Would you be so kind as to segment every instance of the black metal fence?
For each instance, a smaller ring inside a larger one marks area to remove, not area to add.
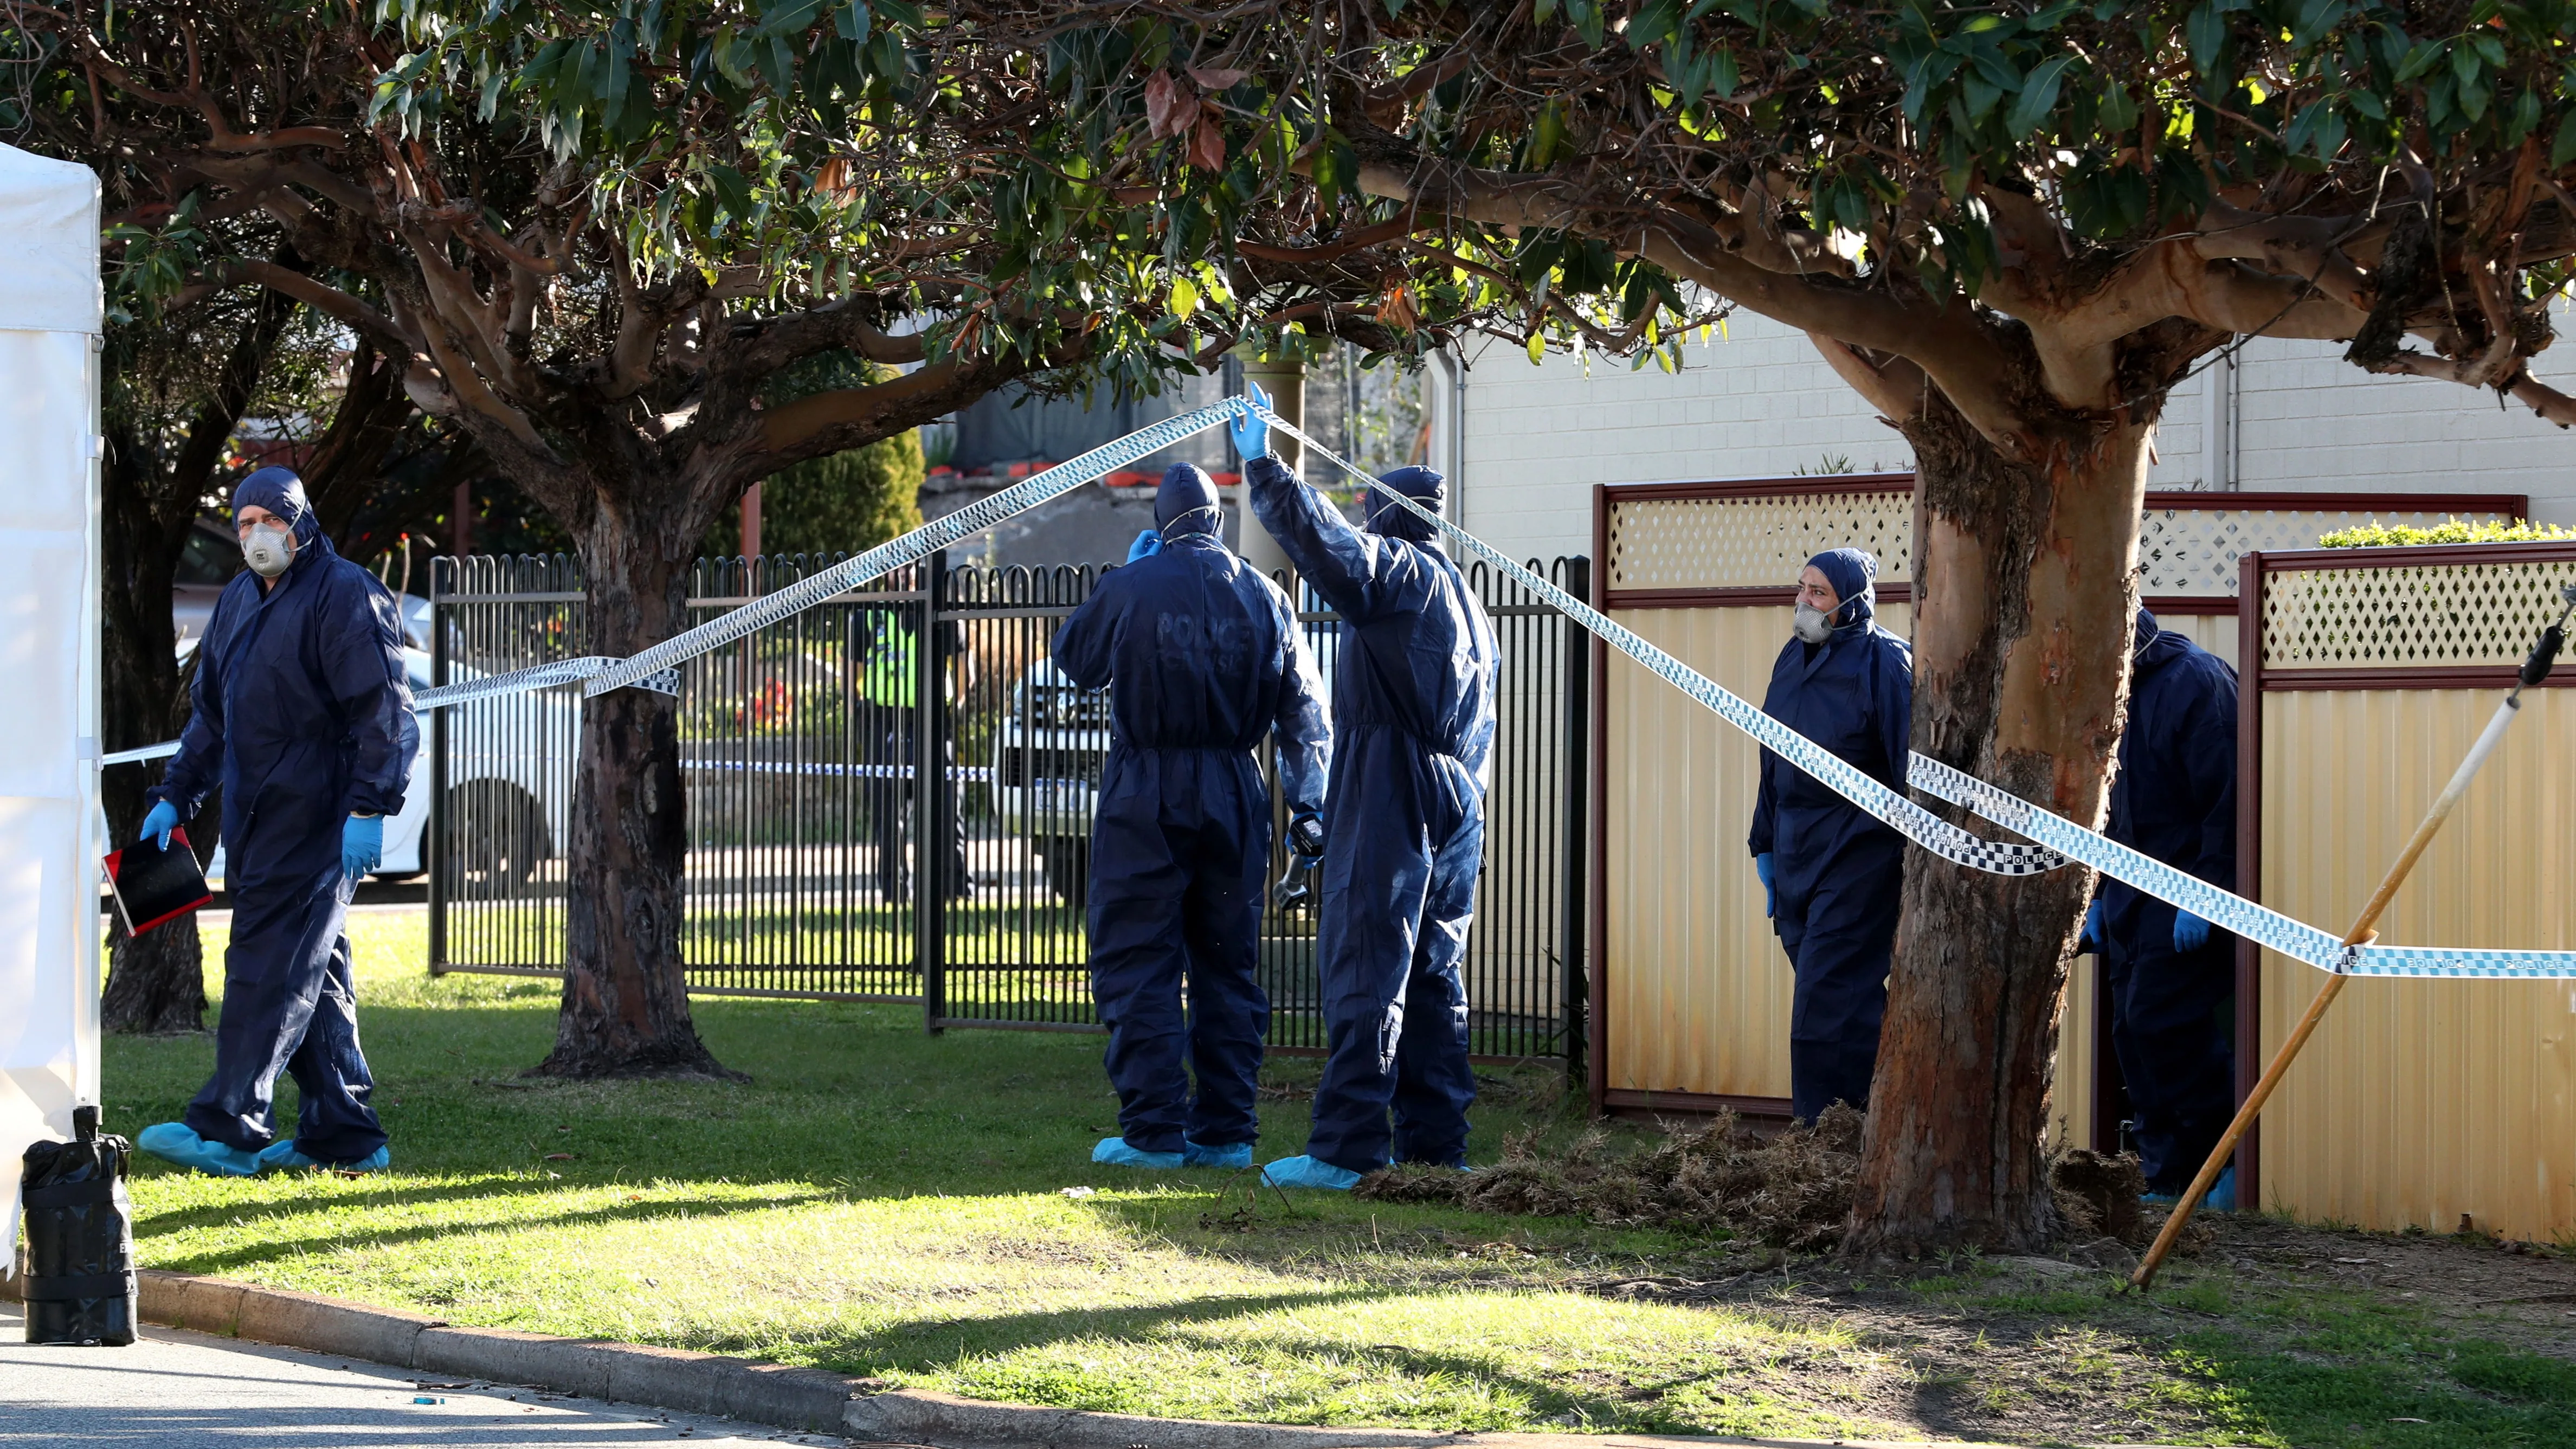
[[[693,993],[919,1002],[927,1025],[1094,1031],[1083,913],[1091,806],[1110,737],[1106,697],[1078,691],[1053,670],[1048,644],[1097,579],[1094,569],[951,568],[940,557],[833,600],[680,667],[679,710],[689,829],[682,946]],[[1588,646],[1580,628],[1480,565],[1471,569],[1502,653],[1486,854],[1467,968],[1474,1052],[1503,1060],[1580,1052]],[[565,951],[563,850],[572,798],[581,697],[570,688],[445,709],[432,715],[431,970],[556,976]],[[575,565],[556,557],[439,559],[433,567],[433,676],[449,683],[581,654],[583,602]],[[1325,1044],[1312,915],[1273,907],[1265,919],[1260,972],[1273,1004],[1273,1049],[1316,1052]],[[701,562],[690,595],[694,623],[839,561],[797,557]],[[1337,662],[1336,617],[1307,598],[1300,618],[1328,680]],[[1584,597],[1589,563],[1572,557],[1550,567],[1553,581]]]

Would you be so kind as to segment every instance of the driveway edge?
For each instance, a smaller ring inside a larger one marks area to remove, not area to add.
[[[1721,1445],[1803,1449],[1830,1444],[1848,1449],[1998,1449],[1993,1445],[1869,1440],[1466,1432],[1196,1421],[981,1401],[925,1390],[876,1391],[873,1380],[686,1350],[453,1325],[426,1315],[180,1272],[139,1270],[140,1315],[149,1323],[363,1360],[431,1375],[477,1379],[835,1435],[881,1444],[953,1449],[1505,1449],[1697,1449]],[[0,1278],[0,1298],[19,1299],[19,1278]]]

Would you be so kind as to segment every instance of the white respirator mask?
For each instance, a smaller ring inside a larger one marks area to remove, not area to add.
[[[1829,638],[1832,632],[1831,615],[1804,602],[1795,604],[1793,615],[1793,633],[1798,640],[1810,644],[1821,644]]]
[[[246,566],[263,579],[273,579],[283,574],[292,564],[295,550],[291,530],[266,524],[257,524],[250,529],[248,537],[241,546]]]

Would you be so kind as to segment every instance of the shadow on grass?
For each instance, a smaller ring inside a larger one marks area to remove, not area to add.
[[[342,1252],[486,1232],[510,1232],[528,1225],[530,1218],[504,1218],[483,1222],[430,1221],[392,1226],[352,1225],[346,1208],[385,1208],[528,1195],[530,1185],[523,1180],[496,1179],[483,1183],[391,1188],[359,1204],[348,1197],[264,1204],[246,1211],[241,1205],[217,1204],[173,1210],[138,1220],[137,1227],[164,1233],[184,1228],[234,1223],[250,1229],[291,1219],[308,1219],[315,1230],[184,1255],[153,1265],[179,1271],[214,1273],[327,1251]],[[800,1191],[772,1196],[654,1196],[590,1207],[544,1212],[540,1222],[550,1230],[679,1216],[696,1218],[772,1210],[833,1198],[829,1192]]]

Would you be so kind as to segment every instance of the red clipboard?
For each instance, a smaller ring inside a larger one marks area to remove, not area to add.
[[[129,937],[136,936],[211,903],[212,896],[183,828],[172,829],[166,850],[150,837],[104,856],[104,863],[113,896]]]

